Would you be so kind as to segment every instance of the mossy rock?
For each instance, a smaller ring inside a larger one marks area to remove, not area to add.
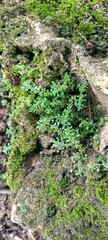
[[[12,220],[22,225],[25,224],[27,228],[33,231],[41,227],[43,230],[45,237],[56,240],[58,239],[63,240],[67,239],[69,240],[73,239],[92,240],[108,239],[108,210],[107,201],[108,187],[105,179],[99,180],[101,181],[87,179],[86,181],[80,178],[78,179],[73,177],[72,168],[72,160],[67,156],[55,155],[55,157],[46,157],[45,157],[44,153],[42,157],[41,155],[38,164],[37,162],[36,169],[32,173],[28,175],[14,202],[12,214]]]

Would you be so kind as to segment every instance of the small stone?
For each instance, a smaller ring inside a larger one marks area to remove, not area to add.
[[[102,127],[100,135],[100,143],[99,150],[100,154],[104,155],[107,159],[108,162],[108,122]]]
[[[14,236],[13,240],[22,240],[24,239],[17,237],[19,236]]]
[[[1,134],[3,132],[5,132],[6,126],[6,125],[1,119],[0,124],[0,130]]]
[[[12,232],[11,234],[9,234],[8,238],[10,239],[8,240],[13,240],[14,238],[14,234]]]
[[[46,135],[41,136],[39,137],[40,143],[43,148],[49,148],[51,145],[53,141],[53,138]]]
[[[8,116],[9,114],[9,113],[5,108],[1,108],[3,109],[0,109],[0,116]]]

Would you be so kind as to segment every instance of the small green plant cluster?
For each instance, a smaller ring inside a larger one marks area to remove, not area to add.
[[[49,89],[42,89],[38,93],[37,99],[35,103],[32,103],[30,110],[34,112],[40,116],[39,120],[37,123],[37,128],[42,134],[46,133],[54,135],[55,138],[54,145],[60,149],[68,147],[73,147],[73,149],[79,149],[82,143],[86,137],[93,133],[95,129],[95,126],[93,122],[88,116],[84,116],[84,109],[86,112],[87,102],[87,82],[79,83],[75,84],[75,79],[66,72],[62,79],[56,81],[52,81]]]

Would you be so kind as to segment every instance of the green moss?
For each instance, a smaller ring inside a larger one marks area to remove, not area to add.
[[[95,11],[93,15],[96,22],[98,22],[98,24],[102,25],[107,28],[108,28],[108,22],[106,17],[103,17],[102,13],[99,11]]]
[[[95,33],[96,33],[96,31],[94,27],[94,24],[92,23],[84,23],[82,24],[78,27],[78,30],[83,34],[87,36],[89,36]]]
[[[21,186],[21,184],[24,178],[25,172],[24,166],[25,162],[25,157],[20,154],[20,152],[19,152],[17,147],[14,147],[12,150],[8,160],[7,167],[7,183],[11,189],[13,189],[15,192],[18,191]]]
[[[49,15],[56,10],[57,5],[58,5],[56,1],[54,0],[51,1],[51,4],[50,2],[42,1],[44,2],[38,1],[32,1],[32,2],[28,0],[26,0],[27,8],[29,11],[37,15],[40,15],[42,19]],[[41,10],[42,8],[42,12]]]
[[[65,189],[64,190],[68,187],[70,179],[68,176],[65,176],[61,179],[60,184],[61,189]]]
[[[3,50],[3,48],[4,44],[2,43],[0,43],[0,52],[4,51]]]
[[[27,155],[35,149],[36,149],[37,144],[37,140],[36,129],[32,123],[31,121],[29,126],[27,122],[27,128],[24,128],[20,127],[18,132],[17,133],[15,138],[14,141],[12,139],[10,143],[9,150],[10,150],[9,157],[7,165],[7,173],[8,171],[7,178],[7,182],[10,188],[14,190],[18,190],[21,186],[22,181],[24,177],[25,169],[25,163],[27,159]],[[12,133],[12,137],[13,139],[13,135]]]
[[[73,197],[76,198],[80,198],[81,196],[82,194],[83,196],[83,188],[82,188],[78,186],[76,186],[73,191]]]
[[[50,224],[49,220],[45,228],[48,236],[53,236],[53,240],[57,237],[62,240],[66,238],[62,236],[62,230],[65,237],[66,231],[70,231],[70,237],[73,231],[76,239],[93,240],[96,233],[96,239],[108,239],[106,220],[99,209],[97,202],[93,201],[95,197],[95,191],[97,194],[97,198],[104,204],[102,209],[106,209],[105,203],[107,199],[107,191],[104,187],[105,183],[105,180],[100,181],[99,186],[97,181],[95,179],[92,183],[88,181],[86,188],[82,187],[78,185],[74,187],[74,189],[71,184],[71,189],[73,188],[73,192],[71,196],[69,194],[68,189],[64,192],[60,192],[61,186],[61,180],[58,180],[58,172],[57,167],[59,170],[59,165],[51,164],[51,160],[48,160],[45,169],[43,170],[44,174],[46,189],[46,195],[44,193],[44,197],[46,196],[48,201],[52,207],[54,206],[55,211],[48,217],[52,219]],[[56,230],[56,237],[53,235]],[[54,221],[53,218],[51,218],[54,217]],[[67,237],[68,240],[68,234]],[[92,196],[91,194],[92,191]],[[98,226],[98,231],[97,229]]]
[[[51,204],[48,208],[48,216],[49,218],[54,216],[56,214],[57,210],[55,205]]]
[[[107,183],[102,183],[104,184],[101,183],[98,187],[97,185],[96,191],[96,195],[97,199],[99,199],[102,204],[103,202],[103,204],[107,209],[108,207],[108,200],[107,202],[108,196],[108,187]]]
[[[18,148],[19,149],[21,154],[24,155],[25,155],[33,151],[36,147],[37,142],[37,138],[36,131],[33,125],[30,126],[26,129],[25,130],[22,128],[20,128],[20,132],[18,133],[17,138],[15,143]]]

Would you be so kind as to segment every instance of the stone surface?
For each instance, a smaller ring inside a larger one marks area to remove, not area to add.
[[[101,202],[101,193],[102,189],[107,188],[107,182],[101,180],[99,181],[91,179],[89,183],[89,177],[85,187],[85,182],[83,178],[77,178],[73,175],[72,166],[73,160],[67,155],[55,154],[55,156],[48,156],[44,156],[44,153],[43,153],[33,171],[29,173],[24,182],[22,187],[19,191],[15,199],[13,204],[11,217],[12,221],[20,225],[32,230],[33,234],[37,230],[41,230],[44,234],[45,240],[48,235],[51,239],[55,239],[57,237],[63,240],[67,239],[70,240],[78,239],[82,231],[82,238],[80,239],[88,240],[88,239],[92,240],[97,230],[97,236],[100,236],[101,232],[101,227],[108,222],[108,218],[107,203],[105,203],[107,196],[105,198],[103,202]],[[103,233],[102,238],[106,240],[108,236],[106,232]],[[90,234],[88,238],[87,232],[90,231]],[[92,218],[92,222],[90,226],[90,224]],[[97,224],[98,226],[98,232],[97,229]],[[64,181],[67,179],[67,182]]]
[[[53,45],[57,45],[57,43],[60,47],[61,43],[63,46],[64,42],[66,47],[66,45],[69,46],[70,44],[70,42],[64,38],[59,38],[57,32],[54,28],[47,26],[40,21],[39,18],[35,18],[35,20],[33,20],[27,17],[25,17],[25,20],[29,23],[30,27],[29,26],[28,34],[25,36],[17,37],[15,41],[15,44],[23,51],[40,49],[42,50],[46,50],[47,46],[52,43]]]
[[[48,233],[49,239],[75,240],[79,239],[88,240],[94,240],[96,235],[101,239],[108,239],[107,230],[108,218],[107,205],[106,201],[107,197],[107,191],[105,192],[107,184],[105,179],[93,182],[88,178],[85,186],[85,179],[75,178],[73,171],[73,167],[75,170],[77,160],[70,159],[70,156],[64,157],[59,153],[45,149],[46,155],[41,162],[41,154],[35,155],[30,159],[32,168],[28,170],[29,174],[24,181],[22,187],[19,191],[14,201],[12,211],[12,221],[29,229],[43,231],[45,229]],[[21,50],[21,54],[37,50],[45,51],[51,49],[52,53],[48,56],[45,67],[49,70],[46,75],[48,76],[52,67],[55,71],[60,70],[62,74],[67,70],[69,64],[72,72],[76,71],[76,76],[79,69],[80,80],[87,79],[92,88],[93,91],[100,102],[108,111],[108,79],[107,70],[108,62],[107,58],[96,59],[92,57],[85,56],[84,50],[79,45],[72,45],[70,41],[64,38],[60,38],[57,31],[50,27],[46,26],[37,18],[34,19],[26,17],[25,21],[29,23],[28,33],[16,38],[14,44],[17,48],[17,50]],[[107,132],[106,126],[101,133],[100,153],[106,154],[107,140],[104,136]],[[48,148],[53,140],[45,136],[39,138],[42,148]],[[29,123],[25,120],[25,116],[21,117],[21,122],[22,128],[27,128]],[[48,87],[41,77],[37,82],[44,87]],[[9,4],[21,2],[20,0],[11,0]],[[36,236],[36,239],[42,240],[43,237]],[[53,162],[50,157],[52,152],[53,157]],[[47,161],[49,158],[49,164],[47,167]],[[91,151],[91,155],[93,159],[93,154]],[[3,120],[6,120],[6,115]],[[52,161],[52,165],[50,165],[51,161]],[[9,225],[8,221],[7,219],[8,227]],[[71,58],[70,55],[70,50],[71,52]]]
[[[11,218],[13,222],[18,224],[33,232],[39,230],[51,239],[74,240],[80,239],[87,240],[94,240],[95,234],[104,239],[108,239],[106,227],[107,221],[107,209],[106,196],[103,192],[103,188],[107,192],[107,186],[106,179],[100,179],[104,176],[98,173],[93,176],[93,169],[90,169],[85,182],[85,178],[76,177],[75,173],[77,162],[78,160],[73,157],[72,152],[70,155],[62,152],[52,151],[52,149],[47,149],[51,146],[52,140],[48,135],[38,137],[42,150],[42,152],[30,156],[31,168],[29,168],[28,173],[23,183],[14,200],[12,208]],[[46,83],[44,79],[52,78],[52,69],[53,73],[61,71],[61,76],[68,69],[70,68],[72,73],[76,75],[80,81],[84,80],[88,81],[96,97],[103,107],[108,111],[108,73],[107,69],[108,63],[108,59],[104,58],[96,59],[90,56],[86,56],[84,49],[77,45],[71,44],[71,41],[59,37],[57,32],[51,27],[45,26],[38,18],[32,19],[26,17],[25,19],[29,24],[30,26],[27,34],[16,38],[15,45],[24,53],[39,50],[43,51],[44,61],[43,59],[44,69],[44,73],[41,69],[41,75],[43,74],[43,78],[39,78],[36,83],[44,87],[49,87],[49,82]],[[101,141],[100,146],[100,150],[103,155],[106,148],[107,141],[104,137],[104,142]],[[95,164],[95,157],[97,153],[90,152],[92,157],[88,159],[88,162]],[[20,123],[23,128],[26,124],[26,123],[23,117]],[[101,137],[103,140],[104,129],[101,133]]]
[[[53,138],[50,137],[46,135],[42,135],[44,136],[40,136],[39,139],[40,143],[43,148],[47,148],[50,147],[53,141]]]
[[[36,169],[29,174],[28,175],[25,182],[25,186],[22,187],[19,191],[14,203],[13,202],[11,217],[12,222],[16,223],[22,226],[24,226],[24,221],[25,223],[26,228],[33,230],[37,230],[39,228],[37,227],[43,228],[43,226],[46,222],[47,214],[47,209],[48,205],[47,201],[44,205],[42,205],[40,209],[39,204],[39,199],[42,195],[43,194],[44,184],[42,179],[41,172],[42,168],[41,163],[37,162]],[[33,227],[32,224],[32,216],[34,220],[33,221]],[[27,186],[26,184],[27,182]],[[31,224],[31,228],[30,226]]]
[[[15,41],[15,44],[23,51],[33,50],[40,49],[43,51],[47,49],[48,46],[53,45],[55,46],[58,45],[58,47],[62,49],[67,46],[68,48],[70,45],[70,41],[69,41],[64,38],[62,38],[58,37],[58,34],[56,30],[50,26],[44,26],[46,25],[42,23],[38,17],[34,19],[33,20],[28,17],[25,17],[25,19],[28,23],[30,26],[28,32],[29,33],[25,36],[17,37]]]
[[[104,156],[107,158],[107,164],[108,162],[108,121],[102,128],[100,134],[100,141],[99,152]]]
[[[103,108],[108,112],[108,58],[100,58],[98,59],[94,57],[90,56],[86,56],[85,52],[83,48],[77,45],[72,45],[71,50],[72,50],[71,55],[70,61],[71,63],[71,69],[72,71],[76,71],[76,68],[80,73],[81,76],[83,70],[85,77],[89,83],[91,87],[91,88],[99,102],[102,104]],[[79,67],[79,71],[78,69]]]

